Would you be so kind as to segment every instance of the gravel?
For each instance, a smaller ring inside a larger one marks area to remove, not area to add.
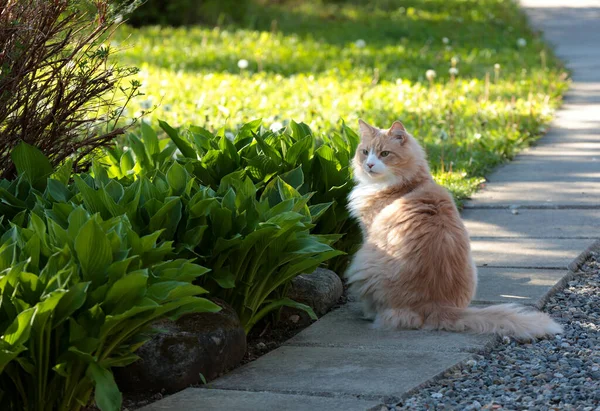
[[[476,355],[457,369],[447,372],[441,379],[422,389],[414,396],[394,405],[388,405],[389,410],[565,410],[600,411],[600,255],[592,252],[592,257],[583,267],[581,273],[568,283],[567,287],[550,298],[544,309],[565,327],[564,333],[553,338],[530,343],[520,343],[505,337],[491,352],[481,355]]]

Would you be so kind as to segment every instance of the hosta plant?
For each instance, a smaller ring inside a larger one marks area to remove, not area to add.
[[[159,169],[165,172],[171,163],[171,157],[175,156],[201,184],[218,190],[226,176],[237,171],[238,178],[249,178],[256,187],[256,194],[258,199],[269,185],[279,177],[294,173],[302,176],[302,182],[294,187],[302,195],[312,194],[307,204],[312,205],[331,203],[324,215],[311,230],[314,234],[343,234],[334,246],[351,255],[360,241],[360,232],[354,220],[350,218],[346,207],[348,195],[353,186],[350,163],[360,138],[347,126],[342,127],[341,133],[334,132],[320,137],[315,136],[307,125],[292,121],[288,127],[273,131],[263,128],[259,119],[242,126],[236,135],[227,137],[222,129],[214,134],[198,126],[192,126],[184,130],[176,130],[164,122],[158,122],[172,143],[165,139],[159,140],[155,131],[144,122],[138,132],[129,134],[126,145],[108,151],[109,175],[121,177],[134,174],[147,174]],[[341,273],[347,262],[347,256],[329,261],[330,268]]]
[[[188,312],[219,311],[219,306],[197,296],[206,292],[203,288],[192,283],[209,270],[188,259],[174,258],[172,242],[159,239],[165,232],[165,226],[139,234],[134,228],[126,213],[114,212],[114,216],[94,202],[90,190],[85,189],[87,176],[75,176],[75,183],[69,183],[70,165],[54,171],[45,157],[35,148],[21,143],[12,154],[20,175],[15,181],[0,181],[1,217],[0,231],[0,408],[10,410],[76,410],[88,404],[93,391],[96,405],[103,410],[120,410],[121,397],[112,377],[111,367],[126,365],[136,360],[135,351],[143,342],[153,320],[166,317],[175,317]],[[105,186],[112,202],[104,197],[108,206],[116,207],[113,199],[125,194],[116,185],[109,182]],[[137,199],[144,194],[141,189],[132,194]]]
[[[297,190],[304,185],[304,175],[300,167],[271,180],[266,186],[260,186],[260,193],[251,179],[239,170],[222,177],[218,190],[202,186],[194,175],[196,162],[181,163],[162,153],[174,151],[169,147],[148,154],[148,162],[155,164],[142,173],[125,171],[119,178],[111,178],[111,174],[120,172],[94,161],[90,174],[79,173],[70,180],[69,164],[56,171],[43,167],[44,157],[32,147],[22,144],[15,153],[15,158],[35,158],[36,168],[46,169],[42,174],[50,177],[44,184],[33,171],[23,173],[23,181],[16,183],[0,182],[0,198],[8,213],[18,219],[26,209],[42,210],[57,219],[63,219],[62,201],[82,206],[91,213],[98,213],[104,220],[126,215],[134,232],[141,236],[156,233],[159,240],[172,242],[173,250],[168,256],[175,258],[193,258],[212,271],[198,282],[229,303],[236,309],[247,332],[260,319],[284,305],[303,309],[315,317],[309,307],[284,298],[286,285],[299,274],[311,272],[323,263],[343,253],[331,247],[340,235],[315,235],[310,232],[330,208],[331,202],[308,205],[312,194],[301,195]],[[29,181],[37,183],[37,189],[30,186]],[[137,160],[133,167],[144,167]],[[21,168],[29,170],[28,162]]]
[[[203,283],[212,293],[224,299],[235,307],[247,332],[264,316],[286,305],[303,309],[316,319],[310,308],[285,297],[285,287],[293,279],[303,273],[310,273],[322,263],[342,254],[330,245],[339,239],[338,235],[311,235],[310,230],[329,208],[331,203],[306,206],[312,195],[301,195],[291,184],[302,185],[302,170],[298,169],[292,173],[272,180],[257,200],[256,187],[248,177],[240,177],[241,172],[224,177],[217,193],[208,188],[198,193],[190,201],[185,233],[196,227],[206,227],[199,251],[211,252],[200,257],[203,264],[212,269],[211,273],[202,279]]]
[[[0,239],[0,382],[2,409],[27,410],[76,410],[87,405],[93,392],[96,405],[102,410],[120,410],[121,397],[110,368],[124,366],[136,360],[135,350],[142,344],[152,322],[159,318],[174,317],[191,312],[218,311],[219,307],[205,299],[196,297],[206,291],[192,282],[208,270],[185,259],[167,259],[172,250],[170,242],[156,243],[161,231],[141,237],[132,230],[127,217],[123,216],[104,220],[97,214],[91,214],[82,207],[67,203],[55,203],[53,209],[40,214],[29,212],[16,223],[12,222]]]

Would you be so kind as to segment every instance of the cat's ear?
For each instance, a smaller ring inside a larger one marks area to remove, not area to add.
[[[361,119],[358,120],[360,134],[362,139],[372,139],[375,134],[376,129]]]
[[[406,139],[406,135],[407,133],[405,128],[403,124],[399,121],[395,121],[392,125],[388,131],[388,135],[398,139],[399,139],[403,144]]]

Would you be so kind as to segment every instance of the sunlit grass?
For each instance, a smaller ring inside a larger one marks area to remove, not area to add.
[[[453,192],[457,198],[464,198],[474,191],[484,175],[544,131],[567,86],[563,68],[540,38],[530,31],[522,14],[513,2],[490,0],[477,1],[443,0],[423,1],[380,0],[372,2],[343,2],[324,4],[313,1],[291,2],[278,6],[257,6],[243,26],[216,28],[124,28],[114,41],[126,50],[118,54],[123,61],[138,65],[146,94],[128,108],[130,117],[158,105],[148,116],[149,120],[163,119],[175,125],[197,124],[209,129],[234,129],[246,121],[261,117],[268,124],[293,120],[306,122],[319,134],[339,127],[341,119],[354,127],[359,117],[385,128],[398,118],[425,145],[436,178]],[[435,78],[426,79],[426,70],[435,70]],[[239,60],[247,60],[248,66],[240,69]]]

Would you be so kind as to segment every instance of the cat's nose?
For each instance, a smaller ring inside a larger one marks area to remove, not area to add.
[[[372,163],[367,163],[367,165],[369,168],[370,169],[375,165]]]

